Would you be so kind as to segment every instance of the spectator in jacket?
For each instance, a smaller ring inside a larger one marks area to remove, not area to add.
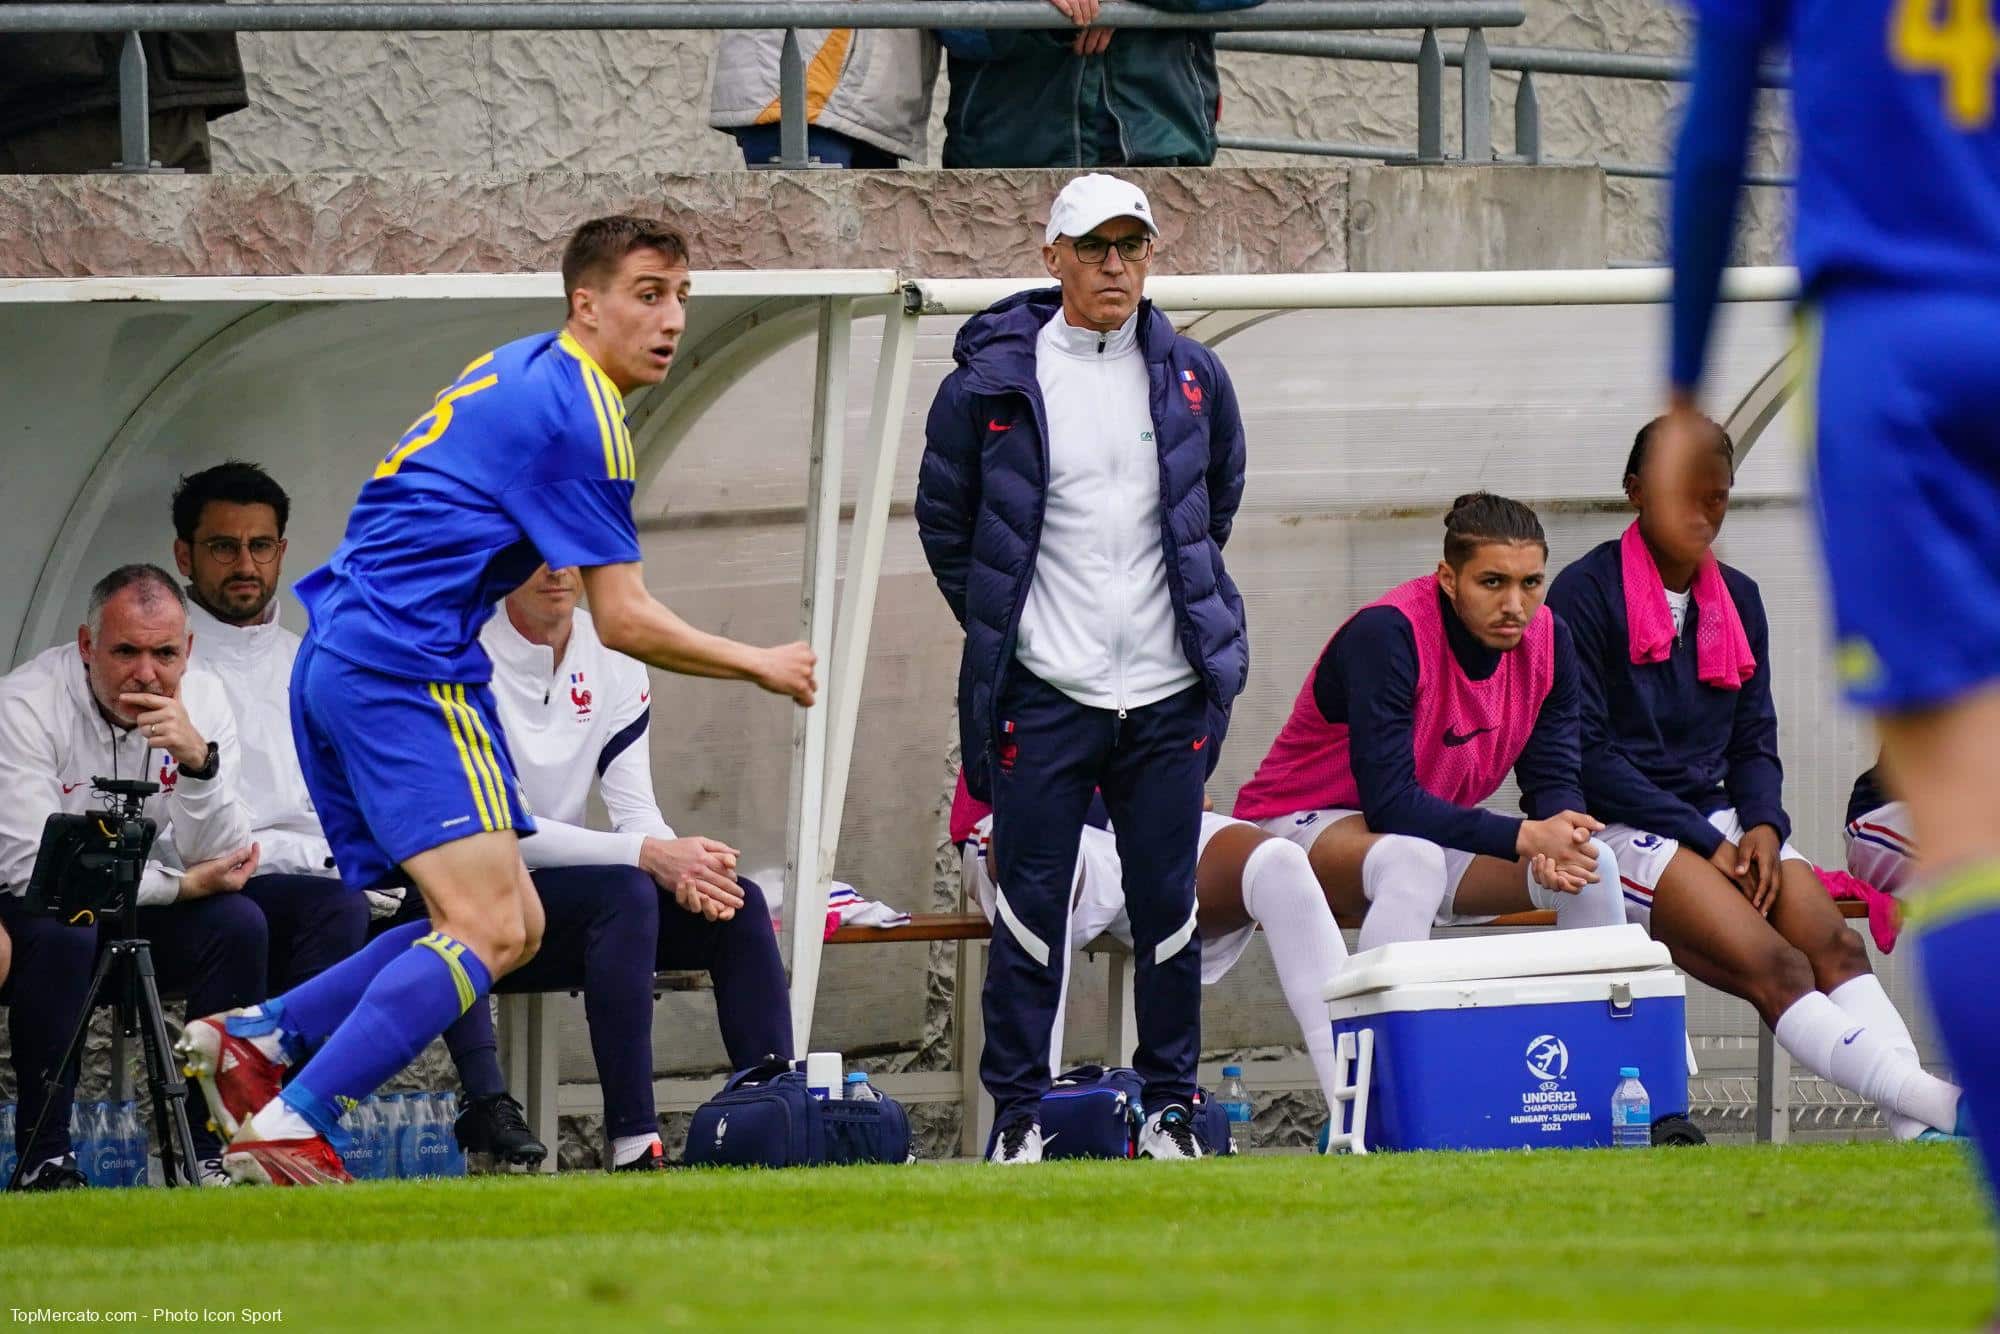
[[[247,1003],[263,987],[267,935],[258,907],[237,893],[258,868],[258,850],[237,788],[240,751],[232,713],[219,680],[188,666],[188,636],[183,595],[166,572],[148,564],[117,568],[94,586],[77,641],[44,651],[0,679],[0,916],[17,952],[4,997],[9,1007],[12,1058],[20,1100],[16,1137],[25,1189],[64,1189],[84,1185],[71,1150],[68,1127],[77,1071],[62,1071],[53,1090],[47,1082],[78,1017],[92,974],[99,929],[27,913],[24,898],[48,815],[85,812],[102,804],[92,791],[92,777],[145,778],[161,787],[143,806],[159,831],[137,892],[139,934],[151,941],[161,990],[184,992],[198,1013]],[[222,1184],[219,1141],[197,1116],[193,1130],[203,1181]]]
[[[1038,1101],[1052,1080],[1051,1039],[1070,955],[1063,947],[1071,877],[1087,806],[1100,789],[1114,826],[1135,947],[1138,1050],[1133,1063],[1146,1083],[1141,1154],[1178,1159],[1200,1156],[1188,1115],[1199,1043],[1200,941],[1195,931],[1195,861],[1204,787],[1248,668],[1243,606],[1220,557],[1243,489],[1244,435],[1230,378],[1212,352],[1181,335],[1141,294],[1157,231],[1144,193],[1112,176],[1073,179],[1056,199],[1046,231],[1043,262],[1061,286],[1011,296],[966,323],[930,413],[915,514],[932,572],[966,635],[958,692],[967,789],[994,807],[999,919],[983,1001],[987,1039],[980,1072],[996,1103],[994,1162],[1039,1161]]]
[[[944,30],[938,34],[946,49],[949,93],[943,163],[946,168],[1141,166],[1209,165],[1215,156],[1221,94],[1212,32],[1160,29],[1114,30],[1089,26],[1099,13],[1098,0],[1050,0],[1074,26],[1069,30]],[[1142,0],[1155,8],[1178,13],[1210,13],[1250,7],[1261,0]]]
[[[875,29],[800,30],[798,38],[806,69],[807,152],[822,164],[844,167],[894,169],[900,159],[924,162],[939,55],[937,39],[926,30]],[[781,113],[779,67],[784,33],[773,31],[725,32],[718,48],[711,88],[709,125],[736,137],[748,166],[761,166],[778,158]]]
[[[119,108],[119,67],[126,36],[121,32],[0,33],[0,174],[71,173],[108,169],[123,158]],[[234,33],[148,33],[141,38],[147,64],[151,155],[156,164],[204,174],[212,168],[208,121],[247,107],[244,75]]]

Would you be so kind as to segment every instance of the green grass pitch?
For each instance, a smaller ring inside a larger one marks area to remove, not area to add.
[[[579,1176],[369,1184],[338,1190],[88,1192],[0,1197],[0,1293],[15,1329],[35,1307],[93,1311],[145,1327],[247,1325],[246,1310],[283,1313],[263,1329],[405,1331],[970,1329],[1719,1330],[1975,1329],[1993,1312],[1995,1248],[1965,1156],[1955,1147],[1866,1144],[1652,1151],[1377,1155],[1362,1159],[1267,1156],[1197,1164],[1059,1163],[1009,1171],[972,1164],[779,1172],[680,1172],[644,1179]]]

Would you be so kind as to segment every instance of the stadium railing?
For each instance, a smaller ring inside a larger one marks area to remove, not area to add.
[[[1660,53],[1610,53],[1583,49],[1488,45],[1483,32],[1472,28],[1463,42],[1441,42],[1433,28],[1419,39],[1315,33],[1224,34],[1217,39],[1218,50],[1350,61],[1415,65],[1418,85],[1418,135],[1414,152],[1393,144],[1320,141],[1220,135],[1221,148],[1247,151],[1362,159],[1397,164],[1456,162],[1598,167],[1610,176],[1665,180],[1669,167],[1607,159],[1554,158],[1543,155],[1537,74],[1657,82],[1687,82],[1693,64],[1684,57]],[[1495,70],[1520,72],[1513,108],[1516,151],[1503,155],[1494,150],[1491,75]],[[1443,140],[1445,66],[1460,67],[1462,96],[1461,152],[1448,157]],[[1789,67],[1770,63],[1759,72],[1759,86],[1769,89],[1789,88]],[[1745,177],[1750,185],[1781,187],[1793,185],[1792,176],[1752,172]]]
[[[138,34],[145,32],[247,32],[783,29],[780,71],[780,170],[813,167],[807,154],[805,65],[797,37],[798,28],[887,28],[1051,28],[1051,10],[1044,0],[853,0],[833,8],[813,0],[610,0],[468,0],[464,3],[335,0],[325,3],[255,0],[249,3],[99,3],[74,0],[31,0],[0,5],[0,32],[125,32],[120,68],[121,172],[151,171],[146,65]],[[1520,0],[1270,0],[1251,8],[1211,14],[1174,13],[1125,0],[1106,0],[1096,22],[1104,27],[1197,29],[1224,32],[1278,32],[1301,38],[1311,32],[1420,29],[1434,48],[1438,29],[1467,31],[1464,49],[1486,50],[1483,28],[1519,26],[1526,18]],[[1487,106],[1486,69],[1475,62],[1464,65],[1466,103]],[[1420,105],[1441,106],[1441,67],[1419,66]]]

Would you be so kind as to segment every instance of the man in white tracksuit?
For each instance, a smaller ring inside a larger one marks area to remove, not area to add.
[[[249,814],[237,792],[240,751],[234,718],[220,681],[188,666],[189,638],[183,594],[170,575],[153,565],[131,565],[114,570],[94,587],[77,641],[47,650],[0,679],[0,923],[12,938],[15,959],[0,998],[9,1005],[12,1060],[19,1093],[16,1140],[24,1188],[48,1190],[81,1187],[68,1132],[77,1071],[65,1071],[53,1090],[45,1085],[84,1002],[98,944],[97,926],[75,926],[26,912],[25,896],[48,815],[101,809],[105,801],[92,793],[93,778],[140,779],[161,785],[143,810],[159,831],[138,891],[140,933],[150,941],[161,990],[184,992],[198,1014],[254,1001],[265,984],[266,926],[260,910],[238,892],[259,867]],[[219,1181],[220,1144],[198,1117],[194,1135],[204,1181]]]

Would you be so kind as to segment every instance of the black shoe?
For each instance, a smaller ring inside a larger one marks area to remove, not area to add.
[[[1702,1146],[1708,1143],[1705,1134],[1687,1117],[1680,1115],[1669,1115],[1660,1119],[1653,1124],[1650,1140],[1654,1146]]]
[[[74,1156],[66,1156],[60,1160],[45,1163],[31,1175],[24,1179],[18,1189],[22,1191],[65,1191],[85,1188],[89,1184],[86,1177],[78,1168]]]
[[[470,1099],[454,1125],[455,1138],[468,1159],[485,1159],[481,1165],[526,1170],[537,1170],[549,1154],[548,1148],[534,1137],[526,1122],[521,1104],[504,1092],[496,1095]]]
[[[611,1170],[618,1173],[637,1172],[658,1172],[667,1170],[670,1166],[661,1143],[654,1140],[637,1159],[625,1164],[613,1166]]]

